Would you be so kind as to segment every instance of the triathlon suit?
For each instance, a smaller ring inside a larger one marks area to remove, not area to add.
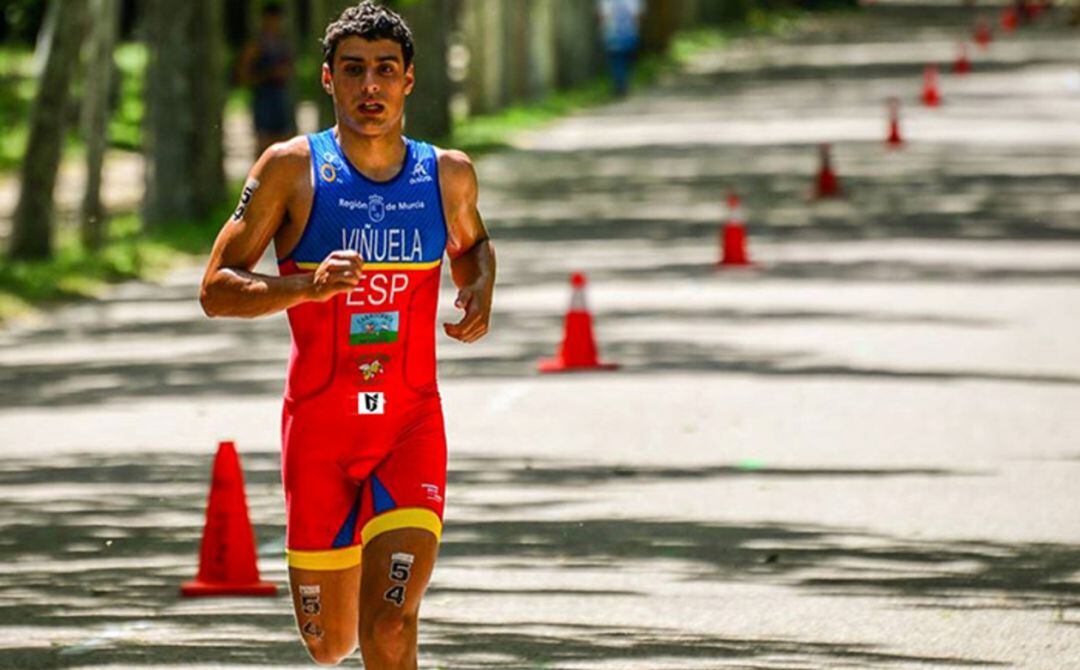
[[[290,567],[315,570],[338,570],[361,563],[361,546],[380,533],[399,528],[421,528],[441,536],[446,466],[446,439],[436,376],[435,323],[442,260],[447,238],[434,147],[406,138],[406,160],[399,174],[387,182],[370,181],[348,162],[331,129],[308,136],[314,173],[314,197],[308,223],[296,248],[278,263],[280,275],[313,271],[333,250],[352,249],[362,255],[364,275],[358,288],[323,302],[309,301],[288,309],[292,343],[284,400],[282,473],[286,504],[286,554]]]

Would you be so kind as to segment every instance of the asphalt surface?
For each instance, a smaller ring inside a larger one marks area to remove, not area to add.
[[[975,73],[963,79],[942,73],[943,108],[917,105],[925,61],[949,62],[978,12],[953,3],[895,2],[810,24],[795,34],[701,54],[688,69],[618,104],[584,113],[516,139],[517,148],[479,161],[483,212],[496,240],[501,268],[492,333],[472,347],[440,339],[441,375],[451,452],[444,542],[421,619],[421,667],[466,669],[955,668],[1080,669],[1080,183],[1080,35],[1055,14],[974,54]],[[284,320],[207,321],[195,302],[196,268],[154,285],[138,284],[0,331],[0,428],[6,457],[0,467],[0,668],[311,667],[296,634],[287,598],[181,601],[176,587],[195,573],[212,453],[219,438],[238,441],[264,577],[285,584],[277,430],[288,337]],[[623,365],[618,372],[549,377],[536,374],[534,361],[555,351],[572,270],[586,270],[602,355]],[[729,187],[745,197],[755,269],[717,272],[717,226]],[[830,141],[849,198],[828,204],[807,201],[818,142]],[[903,98],[906,150],[885,151],[884,99]],[[440,319],[455,317],[447,287]]]

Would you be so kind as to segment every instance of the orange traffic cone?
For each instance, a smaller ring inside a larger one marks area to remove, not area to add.
[[[931,107],[938,107],[941,103],[941,96],[939,91],[937,82],[938,76],[938,69],[936,65],[927,65],[924,71],[924,82],[922,98],[924,105]]]
[[[839,197],[841,194],[841,187],[837,176],[832,166],[831,153],[831,148],[829,144],[822,144],[819,151],[820,159],[820,165],[816,180],[814,195],[815,199],[823,199]]]
[[[977,23],[974,34],[974,40],[980,49],[985,50],[988,48],[993,39],[992,32],[988,22],[985,18],[980,18]]]
[[[261,581],[256,561],[253,530],[249,518],[240,463],[233,441],[222,441],[219,445],[214,464],[206,518],[200,553],[200,566],[195,580],[183,583],[180,588],[182,596],[240,595],[261,596],[276,596],[277,588],[275,584]]]
[[[1002,12],[1000,22],[1002,28],[1004,32],[1009,33],[1016,31],[1019,23],[1019,17],[1015,7],[1009,4]]]
[[[900,103],[899,99],[894,97],[889,99],[888,103],[889,115],[889,130],[886,142],[887,146],[891,149],[898,149],[903,147],[904,141],[901,135],[899,122],[900,114]]]
[[[744,267],[752,265],[747,252],[745,221],[742,213],[741,200],[736,193],[730,192],[727,198],[728,217],[721,229],[721,258],[717,267]]]
[[[958,46],[958,54],[953,66],[953,73],[959,75],[965,75],[971,72],[972,68],[971,62],[968,53],[967,45],[961,42]]]
[[[563,339],[555,358],[539,360],[538,370],[545,373],[596,370],[612,370],[618,368],[617,364],[600,362],[592,327],[592,319],[585,302],[585,293],[586,279],[584,273],[576,272],[571,275],[572,296],[570,306],[565,318]]]

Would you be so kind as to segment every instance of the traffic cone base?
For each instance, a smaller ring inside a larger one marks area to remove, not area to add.
[[[240,596],[277,596],[277,584],[262,581],[249,584],[236,585],[228,584],[219,584],[202,582],[197,579],[181,584],[181,594],[186,597],[219,596],[229,595]]]
[[[620,367],[618,363],[602,362],[597,362],[590,365],[570,365],[565,361],[558,358],[542,359],[538,362],[538,370],[543,373],[561,373],[616,370]]]
[[[841,185],[835,171],[832,166],[830,145],[822,145],[819,152],[820,156],[820,165],[816,180],[812,198],[817,200],[838,198],[843,197]]]
[[[729,222],[724,225],[722,232],[722,255],[721,260],[718,264],[719,267],[747,267],[752,265],[747,253],[746,236],[745,227],[741,222]]]
[[[886,140],[886,144],[889,149],[901,149],[904,145],[904,141],[901,134],[900,127],[900,101],[896,98],[890,98],[888,102],[888,108],[889,120],[888,127],[889,131]]]
[[[953,66],[953,73],[959,75],[964,75],[968,74],[972,71],[972,67],[970,59],[968,55],[966,46],[962,44],[959,47],[958,54]]]
[[[181,595],[187,597],[232,595],[249,596],[274,596],[278,590],[275,584],[261,580],[257,566],[253,530],[249,519],[241,467],[234,443],[226,441],[220,443],[214,461],[211,487],[200,551],[200,561],[198,573],[194,580],[183,583],[180,588]]]
[[[924,84],[922,98],[924,105],[931,107],[938,107],[941,103],[941,96],[937,85],[938,71],[936,66],[927,66],[924,73]]]
[[[1018,15],[1015,9],[1010,6],[1003,11],[1001,17],[1001,27],[1006,32],[1013,32],[1017,29],[1019,21]]]

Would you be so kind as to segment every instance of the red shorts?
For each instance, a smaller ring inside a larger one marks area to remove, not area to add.
[[[336,402],[320,402],[319,396],[299,402],[285,400],[282,428],[283,442],[282,472],[286,504],[286,551],[289,567],[314,570],[338,570],[361,564],[361,546],[380,533],[400,528],[419,528],[431,531],[437,538],[441,536],[446,474],[446,441],[440,397],[436,394],[414,398],[381,415],[344,416]]]

